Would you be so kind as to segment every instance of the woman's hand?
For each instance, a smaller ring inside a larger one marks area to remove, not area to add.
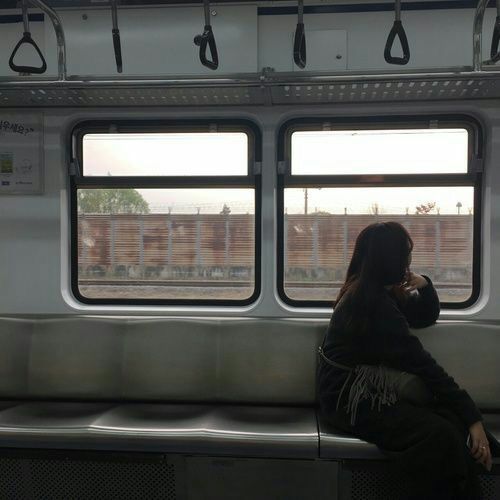
[[[405,280],[401,285],[402,290],[408,293],[412,292],[414,290],[420,289],[425,287],[428,285],[428,281],[422,276],[418,274],[408,271],[406,275]]]
[[[482,422],[479,421],[470,426],[469,430],[471,438],[470,451],[473,457],[477,462],[482,464],[488,471],[491,471],[492,465],[492,458],[488,440],[486,436]]]

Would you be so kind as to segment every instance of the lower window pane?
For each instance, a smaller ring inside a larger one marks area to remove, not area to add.
[[[78,288],[81,296],[91,299],[212,300],[245,300],[253,295],[255,287],[255,204],[254,189],[78,189]]]
[[[284,241],[284,290],[289,299],[301,301],[333,301],[344,281],[356,238],[363,228],[374,222],[397,221],[407,228],[414,242],[411,269],[416,273],[429,275],[436,286],[441,302],[463,302],[470,298],[472,291],[473,227],[473,187],[406,187],[402,188],[290,188],[285,190]]]

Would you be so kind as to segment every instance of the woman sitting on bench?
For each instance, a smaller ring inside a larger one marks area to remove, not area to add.
[[[415,480],[411,499],[481,499],[477,462],[490,471],[492,464],[490,445],[496,456],[499,445],[483,427],[481,414],[469,394],[456,383],[422,346],[418,338],[410,333],[409,329],[429,326],[437,320],[440,310],[438,297],[430,279],[409,271],[413,246],[411,237],[403,226],[394,222],[368,225],[358,236],[345,283],[341,289],[320,354],[318,377],[319,398],[322,411],[335,427],[376,445],[385,453],[395,459],[401,473]],[[407,396],[401,389],[401,380],[412,377],[420,384],[420,396],[417,383]]]

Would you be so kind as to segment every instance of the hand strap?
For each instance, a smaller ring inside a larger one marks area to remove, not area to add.
[[[296,29],[294,37],[294,50],[293,48],[294,61],[297,66],[303,70],[306,66],[306,44],[305,29],[303,21],[303,0],[298,0],[298,20]]]
[[[401,21],[401,0],[395,0],[395,21],[387,39],[384,51],[384,59],[388,64],[405,65],[410,61],[410,50],[406,34]],[[403,51],[403,57],[393,57],[391,53],[396,36],[399,38]]]
[[[111,0],[112,12],[112,24],[113,22],[112,34],[114,51],[117,70],[118,73],[122,73],[123,69],[123,65],[121,47],[121,40],[118,25],[117,4],[117,0]]]
[[[392,28],[387,39],[384,51],[384,58],[387,63],[392,64],[401,65],[405,65],[409,62],[410,58],[410,51],[408,42],[406,34],[404,29],[400,20],[395,20]],[[403,57],[394,57],[391,53],[396,36],[399,38],[403,51]]]
[[[21,39],[16,45],[9,59],[9,65],[13,72],[22,73],[43,74],[47,69],[47,65],[45,59],[38,46],[31,37],[30,31],[26,31]],[[23,44],[27,44],[33,46],[40,58],[42,64],[38,67],[30,66],[20,66],[14,63],[14,59],[19,49]]]
[[[210,9],[209,0],[204,0],[204,4],[205,22],[204,31],[201,35],[197,35],[194,39],[195,45],[199,46],[199,57],[202,65],[210,69],[215,70],[218,68],[219,62],[218,53],[215,39],[210,22]],[[207,54],[207,49],[209,49],[211,59],[208,59]]]
[[[9,66],[14,72],[21,73],[26,73],[41,74],[45,73],[47,66],[45,59],[38,46],[34,41],[31,36],[29,24],[29,20],[27,0],[22,0],[22,14],[24,29],[23,37],[21,39],[16,45],[9,59]],[[22,44],[27,44],[34,47],[42,63],[40,67],[26,66],[19,66],[14,63],[14,58]]]

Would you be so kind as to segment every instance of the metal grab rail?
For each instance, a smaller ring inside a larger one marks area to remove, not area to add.
[[[473,70],[477,72],[482,70],[482,33],[484,16],[486,7],[490,0],[479,0],[476,9],[474,17],[473,28]]]
[[[485,64],[494,64],[500,60],[500,52],[499,48],[500,38],[500,0],[496,0],[496,5],[497,13],[495,21],[491,44],[490,53],[490,59],[487,61],[485,61]]]
[[[22,14],[24,29],[23,35],[16,45],[9,59],[9,66],[12,71],[19,73],[28,73],[41,74],[45,73],[47,66],[46,61],[43,55],[35,41],[32,38],[30,30],[27,0],[22,0]],[[14,59],[21,46],[26,44],[30,45],[34,48],[41,60],[41,66],[38,67],[34,66],[19,66],[15,64]]]
[[[388,36],[384,50],[384,59],[388,64],[405,65],[410,61],[410,49],[405,31],[401,21],[401,0],[395,0],[395,19],[391,30]],[[395,57],[391,54],[396,35],[399,39],[403,50],[403,57]]]
[[[298,20],[294,37],[294,50],[293,48],[294,61],[297,66],[303,70],[306,66],[306,44],[305,29],[303,19],[303,10],[304,12],[303,0],[298,0]]]
[[[50,19],[53,25],[56,35],[58,55],[58,77],[59,81],[64,81],[67,77],[66,54],[66,47],[64,31],[62,25],[61,19],[54,9],[50,7],[42,0],[27,0],[28,2],[42,10]]]
[[[117,0],[111,0],[112,24],[112,34],[114,51],[115,55],[115,59],[118,73],[122,73],[123,69],[122,55],[121,48],[121,40],[118,25],[117,4]]]
[[[204,10],[205,24],[203,33],[195,37],[194,40],[195,45],[199,46],[199,57],[202,65],[210,69],[215,70],[218,68],[219,62],[218,53],[215,38],[212,29],[210,19],[210,5],[209,0],[204,0]],[[207,58],[207,48],[210,49],[211,60]]]

